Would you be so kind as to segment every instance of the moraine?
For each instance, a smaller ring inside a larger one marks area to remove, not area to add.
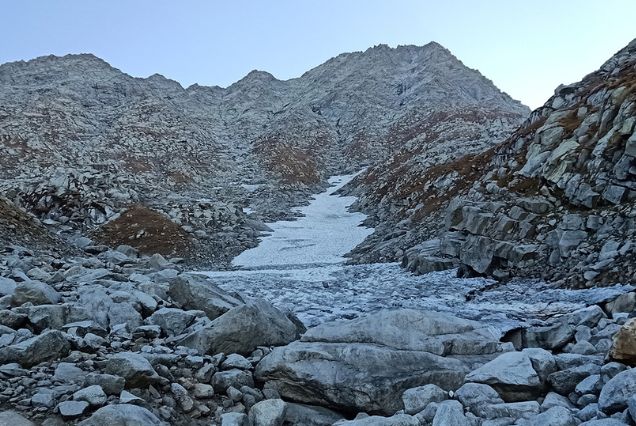
[[[268,223],[273,232],[261,238],[260,244],[236,257],[233,262],[237,269],[230,271],[206,271],[200,273],[211,277],[223,289],[270,300],[277,308],[293,311],[308,327],[339,318],[353,318],[363,313],[374,312],[384,308],[415,308],[448,312],[461,317],[488,322],[503,333],[509,329],[557,314],[566,313],[585,306],[610,299],[634,288],[629,286],[575,290],[558,289],[541,281],[516,280],[504,286],[491,286],[495,282],[486,278],[465,279],[455,278],[455,270],[439,272],[416,276],[409,273],[395,263],[358,265],[347,265],[345,255],[372,233],[374,229],[362,227],[366,215],[348,210],[356,197],[338,196],[337,191],[349,182],[355,175],[333,176],[329,181],[332,186],[322,193],[315,195],[309,205],[296,209],[303,215],[297,220]]]

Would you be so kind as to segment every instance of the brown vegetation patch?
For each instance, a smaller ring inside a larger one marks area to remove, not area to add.
[[[155,254],[185,256],[190,252],[192,244],[190,237],[179,225],[173,222],[163,214],[142,205],[137,204],[130,207],[116,219],[106,224],[94,233],[95,239],[112,247],[124,244],[134,247],[144,254]]]
[[[64,244],[31,216],[19,209],[6,199],[0,198],[0,244],[5,245],[11,245],[13,244],[22,245],[28,248],[37,248],[44,247],[48,249],[63,250]]]
[[[423,177],[424,181],[432,182],[440,177],[446,176],[452,173],[457,174],[450,188],[440,191],[434,188],[430,188],[419,195],[417,201],[422,203],[426,206],[419,211],[415,218],[419,219],[425,215],[443,208],[454,198],[462,194],[472,187],[473,183],[479,179],[490,164],[493,158],[495,151],[493,147],[481,153],[472,155],[468,155],[447,163],[434,166],[428,169]]]
[[[572,110],[565,116],[559,120],[559,124],[564,130],[564,134],[563,139],[567,139],[571,137],[576,129],[582,124],[582,118],[578,117],[576,109]]]
[[[290,144],[273,139],[266,139],[258,142],[255,148],[255,152],[261,156],[265,163],[267,170],[279,176],[282,182],[288,184],[304,184],[308,185],[320,183],[320,175],[318,166],[316,160],[316,153],[308,149],[303,149],[295,147]],[[321,147],[321,143],[317,140],[316,145]]]

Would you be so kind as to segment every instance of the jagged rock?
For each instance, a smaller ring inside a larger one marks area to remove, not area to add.
[[[109,357],[104,371],[109,374],[125,378],[125,386],[128,388],[143,387],[158,381],[160,377],[146,358],[139,354],[130,352],[120,352]]]
[[[0,363],[13,362],[18,362],[23,366],[27,367],[32,366],[44,361],[48,361],[58,359],[68,354],[70,350],[70,345],[61,332],[57,331],[47,331],[39,335],[28,339],[16,344],[2,348],[0,348]]]
[[[117,405],[110,405],[100,408],[87,419],[79,423],[80,426],[101,426],[105,425],[118,426],[138,425],[159,426],[166,426],[167,424],[163,422],[151,412],[145,408],[129,404],[119,404]]]
[[[265,346],[284,345],[298,338],[297,328],[287,317],[269,303],[263,300],[254,299],[245,304],[233,308],[213,321],[208,325],[188,335],[181,340],[180,344],[197,350],[202,353],[215,354],[222,352],[231,353],[249,354],[259,346]]]

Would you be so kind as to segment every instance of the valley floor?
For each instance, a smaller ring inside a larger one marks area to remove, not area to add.
[[[333,185],[322,193],[316,195],[308,206],[296,209],[304,216],[295,221],[281,221],[267,225],[274,231],[263,238],[258,246],[244,252],[233,261],[236,271],[202,271],[224,290],[266,299],[281,309],[294,312],[308,327],[336,319],[350,318],[387,308],[413,308],[447,312],[464,318],[485,321],[503,333],[513,328],[604,301],[633,290],[633,286],[626,285],[580,290],[561,289],[540,281],[530,280],[517,280],[499,287],[495,281],[483,278],[466,279],[456,278],[456,270],[417,275],[410,274],[395,263],[347,265],[345,255],[374,231],[361,225],[366,216],[348,211],[355,197],[337,195],[338,191],[356,175],[333,176],[329,181]]]

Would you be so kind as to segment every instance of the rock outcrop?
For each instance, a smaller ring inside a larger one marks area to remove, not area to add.
[[[464,157],[429,170],[419,178],[422,182],[419,187],[428,188],[429,194],[423,205],[434,203],[436,210],[447,206],[444,229],[440,235],[432,226],[428,235],[437,238],[405,251],[404,265],[413,271],[422,272],[459,265],[461,273],[469,275],[487,275],[502,279],[514,276],[533,276],[574,286],[588,286],[633,281],[636,277],[635,216],[636,183],[634,150],[636,114],[636,40],[615,55],[598,70],[577,83],[559,87],[545,105],[537,110],[503,143],[478,155]],[[436,204],[442,196],[445,203]]]

